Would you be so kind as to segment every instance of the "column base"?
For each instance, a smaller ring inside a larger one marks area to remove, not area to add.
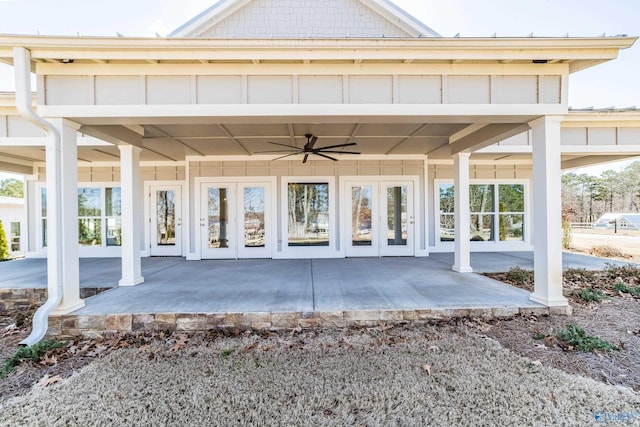
[[[81,308],[85,306],[84,300],[79,300],[75,302],[70,304],[62,302],[56,309],[52,311],[51,315],[61,315],[68,314]]]
[[[460,273],[472,273],[473,271],[472,267],[470,266],[461,266],[453,265],[452,268],[452,270]]]
[[[550,298],[532,293],[529,297],[530,300],[544,305],[548,307],[566,307],[569,305],[568,300],[564,297]]]
[[[144,282],[144,279],[142,275],[138,277],[132,279],[128,278],[122,278],[119,282],[119,286],[135,286]]]

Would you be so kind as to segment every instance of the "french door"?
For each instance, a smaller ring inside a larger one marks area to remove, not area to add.
[[[149,185],[150,219],[150,256],[182,256],[182,211],[181,186],[177,185]]]
[[[414,223],[414,182],[409,180],[388,181],[366,180],[348,180],[344,182],[345,208],[346,229],[344,234],[346,246],[346,253],[347,257],[382,256],[413,256],[415,252],[414,240],[415,236]]]
[[[273,242],[272,221],[272,212],[273,204],[272,199],[273,185],[272,181],[252,181],[250,182],[202,182],[200,192],[200,240],[201,258],[206,259],[267,258],[271,258]]]

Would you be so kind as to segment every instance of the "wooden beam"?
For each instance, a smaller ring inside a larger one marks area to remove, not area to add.
[[[142,135],[124,126],[116,125],[92,125],[88,126],[82,126],[78,132],[103,140],[116,145],[129,144],[142,148]]]
[[[0,161],[0,171],[5,172],[21,174],[27,175],[31,175],[33,172],[33,167],[31,166],[24,165],[13,163],[2,161]]]
[[[595,155],[593,156],[585,156],[562,161],[561,166],[563,170],[576,168],[598,164],[614,162],[631,158],[636,157],[632,155]]]
[[[518,134],[526,131],[530,129],[529,125],[525,123],[507,123],[505,124],[498,123],[485,126],[459,139],[454,142],[450,143],[451,155],[462,152],[473,152]]]

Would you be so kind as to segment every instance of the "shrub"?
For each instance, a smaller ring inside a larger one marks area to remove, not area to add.
[[[582,299],[589,302],[594,301],[600,301],[606,298],[606,295],[599,289],[589,288],[585,288],[575,293],[575,294]]]
[[[640,297],[640,286],[633,287],[629,287],[627,286],[622,282],[617,282],[614,286],[614,291],[619,292],[627,293],[636,297]]]
[[[528,270],[517,266],[511,268],[506,274],[506,278],[511,282],[516,284],[527,285],[532,285],[534,281],[534,273],[532,270]]]
[[[572,239],[571,225],[570,225],[569,221],[564,220],[562,223],[562,245],[563,249],[568,249],[571,247]]]
[[[8,243],[2,222],[0,219],[0,261],[2,261],[6,260],[10,258],[9,247]]]
[[[599,245],[591,248],[589,251],[590,254],[599,257],[626,257],[627,255],[616,248],[608,245]]]
[[[608,262],[603,270],[606,276],[617,281],[624,280],[630,283],[640,283],[640,267],[631,264],[625,265],[616,265]]]
[[[28,360],[35,361],[39,361],[43,355],[50,351],[64,346],[66,344],[51,340],[46,340],[29,347],[22,347],[17,350],[13,356],[5,360],[0,371],[0,378],[5,378],[14,368],[18,366],[24,361]]]
[[[596,350],[620,350],[620,348],[607,341],[597,337],[587,335],[584,329],[574,324],[569,324],[566,329],[559,332],[557,338],[576,349],[576,350],[588,352]]]
[[[572,282],[581,282],[594,280],[596,277],[596,272],[592,270],[587,270],[583,268],[569,268],[563,272],[563,276],[564,280]]]

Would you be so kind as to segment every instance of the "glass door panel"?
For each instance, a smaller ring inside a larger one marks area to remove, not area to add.
[[[233,197],[234,186],[227,184],[215,185],[217,184],[207,184],[202,186],[202,203],[203,215],[201,219],[201,225],[203,229],[202,240],[202,258],[236,258],[236,246],[237,242],[235,230],[235,218],[231,215],[235,212],[234,208]]]
[[[410,256],[414,255],[414,221],[413,198],[413,182],[399,182],[397,183],[386,183],[382,185],[382,192],[381,211],[383,220],[381,226],[382,236],[380,256]]]
[[[228,188],[209,188],[207,192],[207,214],[208,236],[207,243],[209,249],[228,248],[230,243],[229,226]]]
[[[239,220],[237,234],[240,243],[237,250],[239,258],[270,258],[272,255],[271,249],[272,245],[271,226],[271,183],[253,182],[251,183],[238,183],[238,188],[237,193],[239,197],[237,209]]]
[[[371,185],[365,185],[363,186],[351,186],[351,244],[354,246],[373,246],[371,203],[373,190]]]
[[[156,190],[155,194],[156,198],[156,244],[159,246],[175,246],[176,242],[175,235],[175,191],[168,190]]]
[[[243,207],[244,227],[243,231],[245,248],[261,248],[265,247],[265,187],[245,187],[243,193],[244,200]]]
[[[152,186],[150,189],[150,204],[151,246],[150,250],[152,256],[182,256],[181,221],[181,186]]]
[[[387,189],[387,240],[389,246],[407,246],[407,227],[408,223],[407,212],[407,190],[406,186],[388,186]]]

